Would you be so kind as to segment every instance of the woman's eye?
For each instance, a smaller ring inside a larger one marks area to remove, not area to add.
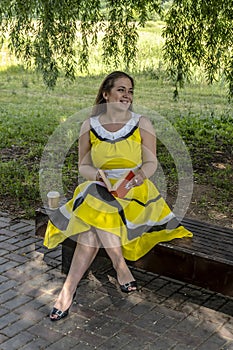
[[[121,92],[125,92],[125,90],[123,88],[119,88],[118,91]],[[128,91],[130,92],[128,93],[133,95],[133,91]]]

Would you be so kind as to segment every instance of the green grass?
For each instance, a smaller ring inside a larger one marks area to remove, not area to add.
[[[44,86],[41,76],[31,71],[27,71],[20,65],[11,65],[16,61],[9,56],[8,64],[3,58],[0,69],[1,92],[0,99],[0,131],[1,135],[0,194],[3,209],[28,217],[32,217],[36,208],[41,204],[39,188],[39,177],[40,159],[49,137],[58,126],[77,112],[93,105],[97,91],[104,75],[111,71],[98,64],[102,60],[96,53],[95,60],[92,64],[92,70],[89,75],[78,73],[76,81],[72,84],[60,77],[54,90],[49,90]],[[173,84],[169,81],[162,63],[161,48],[161,31],[162,23],[154,24],[153,22],[140,31],[140,57],[132,73],[136,81],[134,105],[145,107],[148,111],[156,111],[170,122],[177,130],[185,142],[192,159],[194,172],[194,180],[196,184],[209,186],[212,190],[211,197],[212,204],[216,210],[230,216],[232,208],[232,175],[233,123],[232,106],[227,99],[226,89],[222,81],[209,87],[204,81],[203,76],[197,74],[191,82],[186,84],[185,88],[180,91],[179,101],[173,101]],[[68,152],[62,172],[65,193],[71,193],[77,180],[77,146],[75,143]],[[172,196],[176,196],[177,186],[177,176],[172,157],[160,141],[158,147],[158,157],[167,178],[169,192]],[[196,202],[204,210],[208,209],[210,198],[202,196],[201,200]]]

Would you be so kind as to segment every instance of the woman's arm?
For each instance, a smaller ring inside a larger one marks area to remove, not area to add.
[[[88,180],[95,181],[98,173],[98,169],[96,169],[93,165],[91,157],[91,153],[90,132],[90,124],[89,120],[86,120],[82,125],[80,132],[79,143],[79,172],[82,177]]]
[[[149,119],[145,117],[141,117],[140,120],[139,124],[142,142],[142,165],[140,171],[139,169],[139,174],[144,178],[148,178],[152,176],[156,170],[157,168],[156,146],[156,137],[153,125]]]

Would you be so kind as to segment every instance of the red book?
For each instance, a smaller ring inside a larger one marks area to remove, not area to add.
[[[135,173],[131,170],[127,172],[112,186],[109,180],[106,176],[103,170],[101,170],[100,168],[99,173],[109,192],[113,194],[115,196],[121,198],[125,197],[125,196],[128,192],[131,189],[127,187],[127,186],[129,182],[135,175]]]

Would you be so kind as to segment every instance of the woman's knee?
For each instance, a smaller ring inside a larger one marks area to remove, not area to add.
[[[92,247],[98,248],[100,247],[100,243],[97,235],[95,231],[90,230],[90,231],[83,232],[78,235],[77,241],[79,244],[86,245]]]
[[[98,229],[96,230],[99,240],[101,241],[103,248],[117,248],[121,247],[121,242],[119,237],[114,234],[113,234],[109,232],[103,231]]]

